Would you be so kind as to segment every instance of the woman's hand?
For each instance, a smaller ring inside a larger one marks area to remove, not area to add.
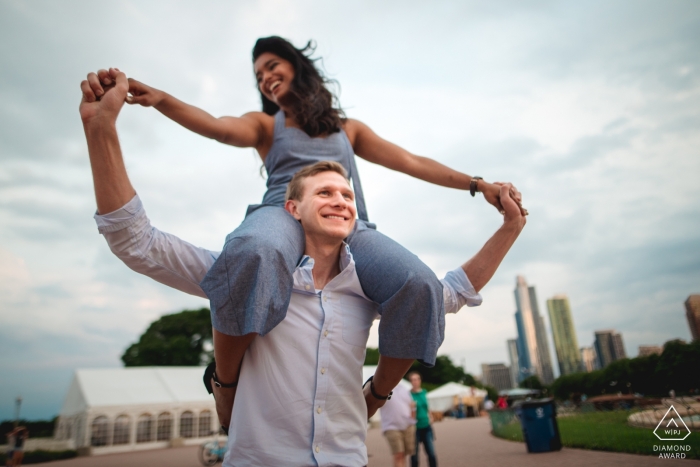
[[[504,214],[504,208],[501,202],[501,187],[505,184],[501,182],[490,183],[480,180],[478,184],[478,191],[482,192],[487,202],[495,207],[502,214]],[[528,215],[527,210],[522,207],[522,194],[512,185],[508,183],[510,198],[516,202],[520,209],[523,216]]]
[[[138,104],[145,107],[153,107],[161,103],[165,96],[165,93],[157,89],[151,87],[132,78],[128,78],[129,88],[129,95],[126,100],[128,104]]]

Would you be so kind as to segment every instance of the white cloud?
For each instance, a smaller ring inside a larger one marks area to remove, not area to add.
[[[0,102],[0,325],[24,350],[22,363],[44,367],[48,362],[66,372],[81,365],[118,365],[121,352],[159,315],[205,304],[203,300],[178,294],[133,273],[111,256],[90,218],[94,205],[86,148],[77,112],[79,82],[90,69],[113,66],[216,115],[238,115],[260,107],[252,76],[250,52],[257,37],[274,34],[291,38],[298,46],[316,38],[327,71],[342,84],[341,100],[350,116],[367,122],[383,137],[470,174],[517,182],[532,214],[520,240],[484,293],[485,304],[448,319],[447,339],[441,351],[467,363],[467,369],[478,374],[481,362],[506,361],[505,340],[514,336],[513,276],[523,273],[537,288],[543,314],[546,297],[563,292],[569,295],[581,345],[589,344],[594,328],[615,327],[622,332],[630,355],[639,344],[660,344],[668,338],[689,336],[681,306],[687,294],[699,292],[700,264],[693,253],[700,239],[699,183],[700,89],[698,28],[700,10],[696,2],[595,4],[538,2],[495,4],[452,2],[438,4],[303,2],[261,1],[235,5],[227,2],[174,3],[165,10],[160,2],[66,3],[5,1],[0,8]],[[219,249],[226,234],[242,220],[246,205],[258,202],[266,187],[254,152],[222,146],[181,129],[154,110],[128,106],[117,124],[129,173],[155,225],[207,248]],[[465,193],[430,185],[359,161],[370,215],[382,231],[415,252],[440,275],[467,259],[497,227],[500,219],[491,207]],[[12,359],[2,359],[3,372],[18,371]],[[0,405],[0,419],[11,410]]]

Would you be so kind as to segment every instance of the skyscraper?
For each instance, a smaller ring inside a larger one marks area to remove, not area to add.
[[[685,302],[686,314],[691,333],[693,340],[697,340],[700,339],[700,295],[690,295]]]
[[[537,375],[544,384],[550,384],[553,380],[553,373],[543,319],[539,313],[535,289],[528,286],[523,276],[516,276],[516,287],[514,292],[517,310],[515,314],[516,323],[518,330],[518,352],[520,368],[520,380],[532,375]]]
[[[512,384],[510,368],[501,363],[496,364],[482,364],[482,383],[493,387],[499,391],[513,388]]]
[[[612,362],[626,357],[626,353],[624,347],[621,334],[617,333],[613,330],[603,330],[599,331],[595,331],[595,340],[594,344],[597,355],[599,368],[604,368]]]
[[[566,295],[557,295],[547,301],[547,305],[554,342],[560,373],[562,376],[578,372],[582,370],[582,361],[579,349],[568,299]]]
[[[583,370],[587,372],[591,372],[598,369],[597,356],[594,347],[582,347],[580,350],[581,358],[582,362]]]
[[[518,344],[517,339],[508,339],[507,342],[507,349],[509,358],[512,384],[512,387],[517,387],[520,381],[520,376],[519,378],[520,370],[518,354]]]

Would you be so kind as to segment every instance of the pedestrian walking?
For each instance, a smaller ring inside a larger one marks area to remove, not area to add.
[[[437,461],[434,446],[434,434],[432,428],[433,418],[430,412],[427,397],[427,391],[422,388],[422,379],[420,374],[416,371],[409,373],[408,377],[412,385],[411,395],[416,405],[416,444],[414,453],[411,459],[411,467],[418,467],[419,463],[418,454],[420,445],[422,442],[430,467],[437,467]]]

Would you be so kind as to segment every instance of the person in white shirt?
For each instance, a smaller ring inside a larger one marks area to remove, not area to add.
[[[392,398],[385,403],[380,410],[381,418],[381,428],[383,433],[386,438],[393,455],[394,461],[394,467],[406,467],[406,457],[415,451],[415,445],[416,437],[415,426],[416,422],[415,415],[415,403],[411,396],[408,388],[401,383],[395,387],[392,393]]]
[[[367,418],[381,407],[413,361],[382,355],[373,380],[362,389],[361,372],[369,329],[376,316],[376,305],[365,296],[359,283],[351,253],[344,241],[355,230],[354,194],[342,168],[337,169],[330,167],[313,169],[297,178],[296,196],[291,181],[285,208],[304,228],[306,240],[305,255],[294,273],[294,290],[286,318],[270,333],[253,342],[244,357],[228,346],[227,336],[213,329],[218,381],[225,383],[214,388],[221,424],[230,426],[229,449],[224,466],[321,465],[361,466],[367,463],[365,440]],[[131,268],[167,285],[192,294],[204,296],[199,283],[219,254],[196,246],[152,227],[126,173],[115,125],[128,88],[124,73],[111,69],[114,85],[107,87],[99,100],[90,95],[87,82],[82,82],[83,98],[80,107],[93,174],[98,212],[95,217],[113,252]],[[511,184],[502,184],[501,192],[505,223],[474,258],[448,274],[443,281],[446,312],[456,312],[465,304],[474,306],[482,303],[478,292],[492,276],[525,224],[521,209],[511,197]],[[225,382],[238,380],[240,374],[238,389]],[[236,394],[243,402],[234,406],[233,399]]]

